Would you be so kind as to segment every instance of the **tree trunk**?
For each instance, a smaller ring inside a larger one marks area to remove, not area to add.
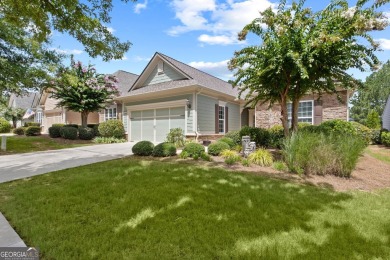
[[[13,128],[16,128],[17,126],[17,118],[13,117],[12,120],[13,124]]]
[[[287,105],[287,101],[286,97],[281,97],[281,119],[284,130],[284,135],[286,138],[289,137],[289,131],[288,118]]]
[[[81,124],[83,127],[87,127],[87,121],[89,112],[85,111],[81,112]]]
[[[292,102],[292,130],[293,132],[297,132],[298,130],[298,117],[299,103],[299,99],[295,98],[294,99]]]

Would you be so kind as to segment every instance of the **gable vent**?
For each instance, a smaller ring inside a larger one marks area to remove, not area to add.
[[[159,61],[157,68],[157,71],[158,75],[163,74],[164,74],[164,70],[163,61]]]

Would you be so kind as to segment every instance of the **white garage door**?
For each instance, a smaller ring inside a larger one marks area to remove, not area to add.
[[[154,142],[161,142],[165,141],[167,135],[172,128],[178,128],[185,129],[185,106],[181,107],[177,107],[157,109],[146,110],[138,111],[132,111],[130,117],[130,140],[135,141],[146,140]]]

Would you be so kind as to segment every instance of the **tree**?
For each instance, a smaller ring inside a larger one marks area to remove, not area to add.
[[[17,126],[17,121],[22,119],[26,111],[25,109],[19,108],[7,107],[3,113],[5,119],[9,120],[13,122],[13,127],[16,128]]]
[[[350,111],[351,113],[351,117],[355,121],[365,125],[367,125],[366,119],[368,118],[368,113],[374,109],[379,115],[382,115],[385,106],[388,98],[390,94],[390,61],[387,61],[382,67],[381,69],[367,77],[363,88],[359,89],[358,93],[352,98],[351,102],[352,106]]]
[[[260,37],[262,41],[261,46],[249,46],[235,53],[229,64],[231,70],[237,69],[235,85],[242,85],[240,93],[248,91],[247,98],[252,105],[258,102],[280,102],[282,109],[281,118],[285,133],[287,137],[288,128],[286,112],[287,108],[287,100],[292,100],[292,126],[294,131],[298,131],[298,112],[299,100],[306,94],[310,92],[323,93],[336,93],[339,87],[348,88],[358,86],[362,84],[346,72],[349,68],[357,68],[364,71],[366,65],[373,70],[379,65],[379,61],[373,53],[379,47],[366,32],[384,29],[388,24],[382,13],[375,10],[389,1],[379,1],[367,8],[363,7],[369,0],[359,0],[355,7],[350,8],[345,0],[334,1],[326,8],[319,12],[312,12],[310,8],[304,8],[305,0],[293,2],[291,6],[286,6],[286,1],[282,0],[276,13],[270,8],[260,13],[260,17],[245,26],[239,35],[240,40],[244,40],[249,32],[253,33]],[[365,38],[369,44],[360,43]]]
[[[109,75],[97,74],[95,69],[91,65],[83,66],[81,62],[75,63],[72,58],[71,66],[67,68],[61,68],[55,81],[51,82],[50,86],[47,90],[53,98],[59,100],[57,104],[58,107],[63,107],[69,110],[81,113],[81,118],[82,126],[86,127],[89,113],[98,111],[103,108],[112,101],[113,97],[118,94],[117,81],[116,77]]]
[[[380,129],[381,127],[381,121],[378,112],[375,110],[371,110],[368,114],[366,121],[366,126],[372,129]]]

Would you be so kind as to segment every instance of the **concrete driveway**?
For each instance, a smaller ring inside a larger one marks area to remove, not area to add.
[[[132,154],[131,149],[134,143],[128,143],[112,144],[105,144],[57,150],[12,155],[0,156],[0,183],[33,176],[64,169],[110,160],[127,156]]]

